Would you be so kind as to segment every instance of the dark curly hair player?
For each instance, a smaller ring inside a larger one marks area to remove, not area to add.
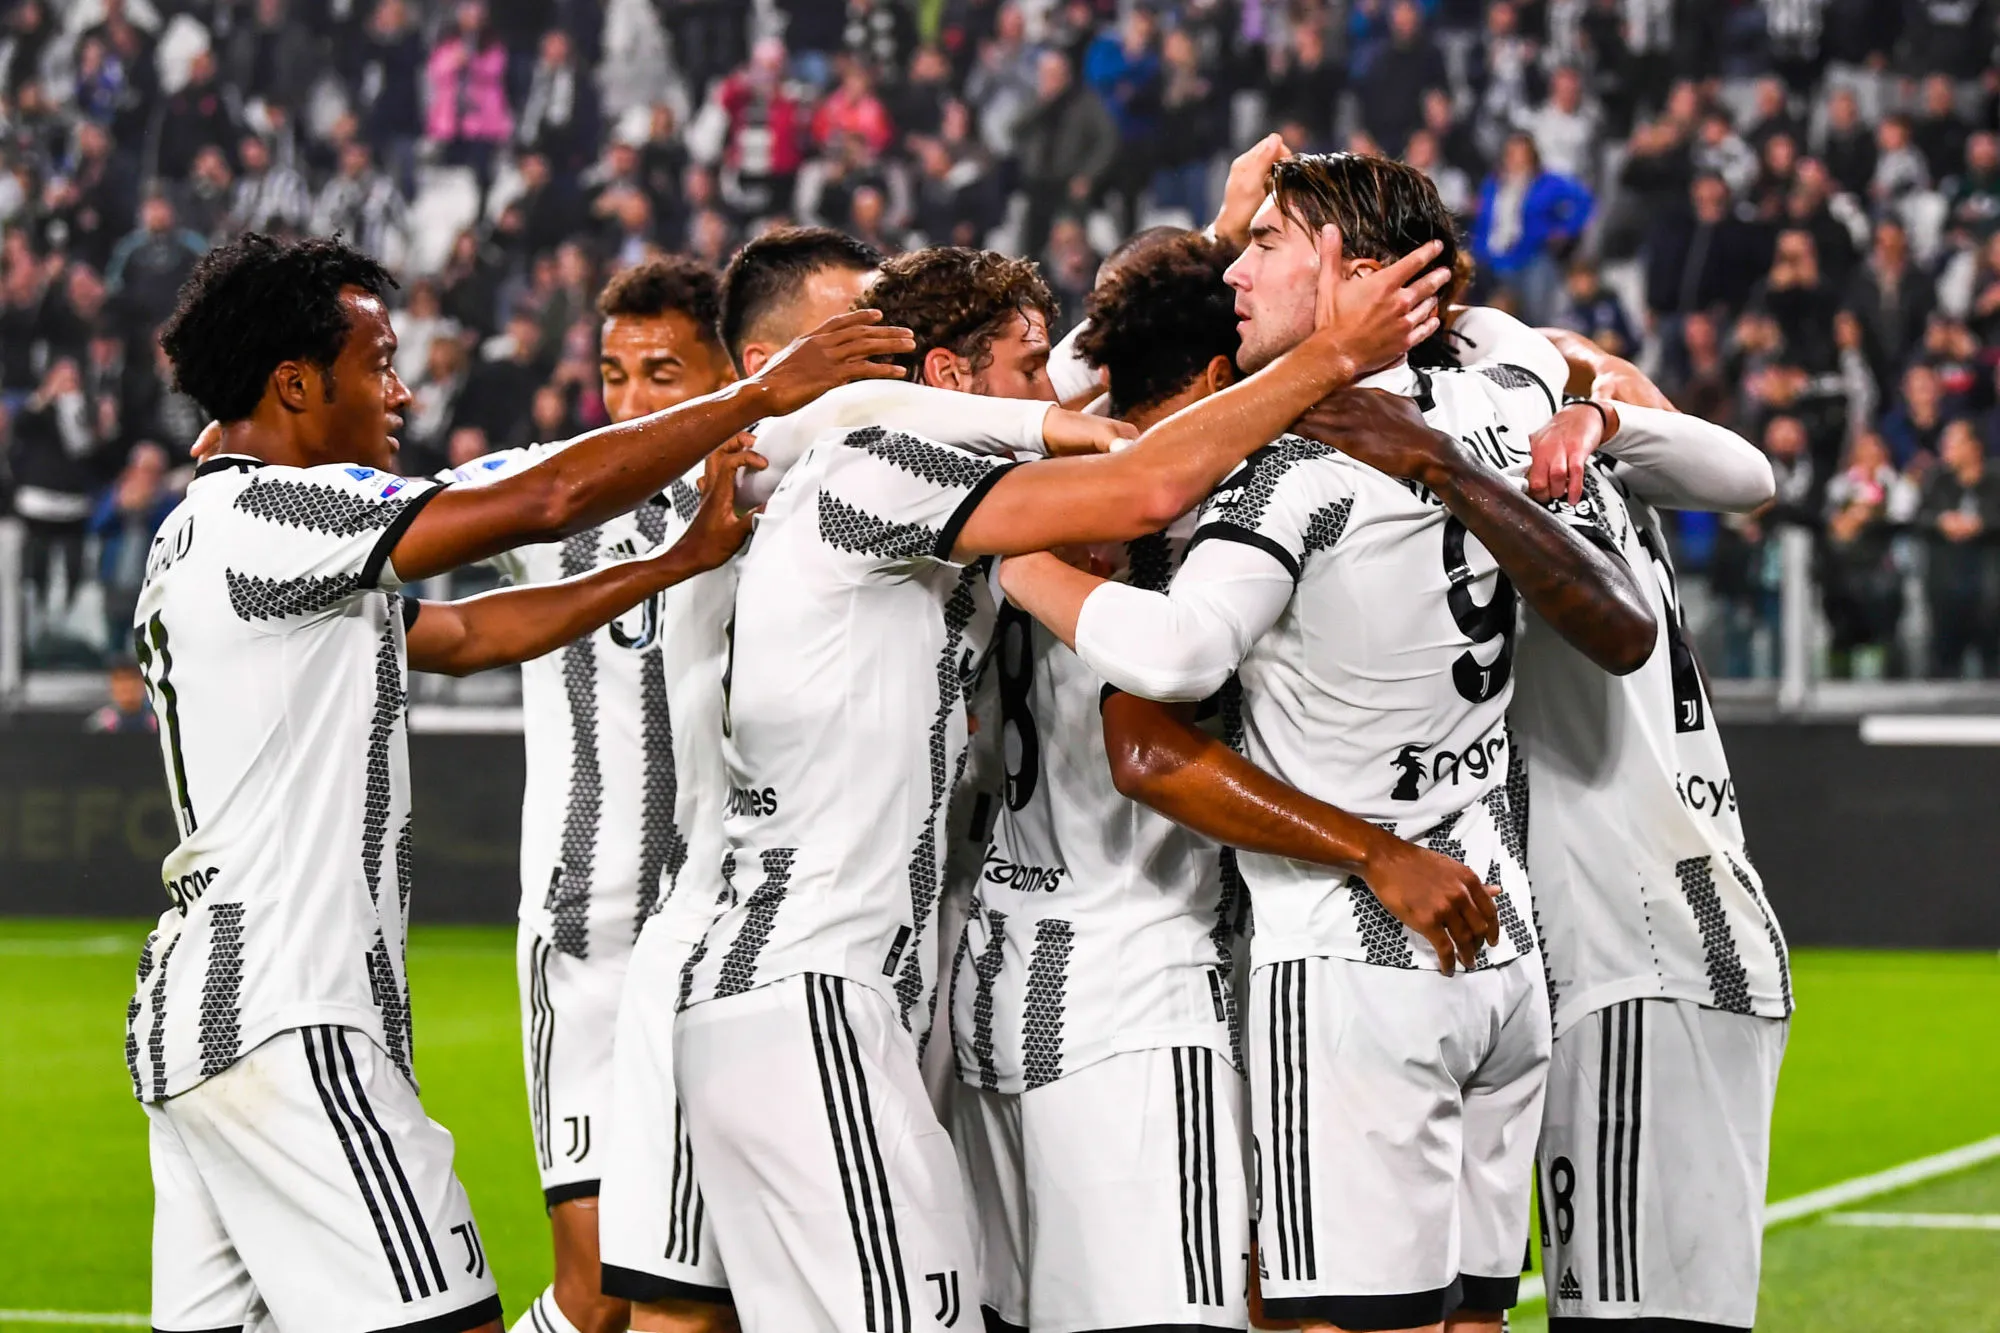
[[[499,1332],[503,1312],[447,1135],[417,1100],[405,958],[411,840],[405,710],[408,669],[462,673],[542,656],[729,557],[748,532],[732,501],[740,449],[718,453],[700,509],[671,548],[546,586],[514,588],[461,603],[416,602],[401,586],[516,547],[590,531],[645,501],[763,415],[793,411],[840,383],[898,373],[870,358],[907,352],[911,338],[861,311],[830,322],[744,382],[579,438],[533,465],[475,486],[396,476],[394,434],[410,395],[395,372],[383,269],[336,239],[286,244],[253,233],[210,252],[189,279],[164,338],[178,385],[218,419],[218,440],[156,538],[135,614],[134,648],[159,718],[163,768],[179,840],[161,870],[170,905],[143,949],[128,1019],[128,1074],[150,1117],[157,1246],[151,1319],[162,1328],[240,1328],[262,1310],[283,1327]]]
[[[1057,313],[1056,302],[1034,263],[989,251],[939,246],[888,259],[868,289],[866,305],[882,312],[884,319],[911,328],[918,348],[897,360],[920,383],[995,397],[1055,399],[1046,368],[1051,347],[1047,328]]]

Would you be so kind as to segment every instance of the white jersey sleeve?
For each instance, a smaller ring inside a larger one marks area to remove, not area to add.
[[[563,450],[569,441],[547,444],[536,444],[491,452],[461,465],[438,474],[438,480],[466,486],[487,485],[518,474]],[[511,583],[520,584],[534,581],[526,557],[529,547],[516,547],[495,555],[482,562],[497,571]]]
[[[443,489],[438,483],[357,466],[328,465],[271,476],[255,476],[232,506],[238,526],[250,519],[256,537],[239,543],[225,576],[232,606],[252,625],[280,628],[342,614],[351,599],[370,592],[396,590],[402,585],[390,558],[397,541],[427,502]]]
[[[978,455],[902,432],[871,426],[849,432],[827,455],[817,499],[817,521],[821,540],[836,550],[866,558],[869,578],[900,578],[932,562],[949,563],[959,533],[981,499],[1012,463],[1005,458]]]
[[[974,453],[998,455],[1038,455],[1044,452],[1043,422],[1053,403],[976,396],[900,381],[860,381],[831,390],[795,414],[763,421],[755,430],[757,450],[769,463],[766,469],[739,478],[739,502],[746,507],[765,504],[782,478],[814,442],[832,433],[866,427],[914,436]]]
[[[1751,512],[1771,500],[1776,489],[1769,460],[1757,447],[1732,430],[1692,415],[1620,403],[1616,405],[1620,429],[1600,450],[1615,461],[1614,474],[1636,499],[1661,508],[1710,510],[1731,513]]]

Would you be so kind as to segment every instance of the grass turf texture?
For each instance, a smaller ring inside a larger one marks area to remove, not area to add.
[[[0,1309],[146,1311],[151,1192],[144,1115],[131,1099],[122,1060],[122,1019],[142,928],[121,923],[0,921],[0,1135],[9,1146],[0,1170]],[[1771,1198],[1785,1198],[2000,1132],[2000,1102],[1990,1056],[1990,1018],[2000,1011],[2000,959],[1988,954],[1914,954],[1803,950],[1795,958],[1800,1010],[1787,1055],[1776,1116]],[[510,1317],[518,1315],[548,1278],[548,1243],[527,1128],[510,928],[418,928],[410,950],[419,1065],[426,1107],[457,1136],[459,1162]],[[1833,1333],[1986,1327],[2000,1292],[2000,1233],[1861,1229],[1807,1221],[1770,1233],[1759,1328],[1767,1333]],[[1855,1207],[1873,1211],[2000,1213],[2000,1162]],[[1538,1307],[1514,1321],[1519,1330],[1544,1329]]]

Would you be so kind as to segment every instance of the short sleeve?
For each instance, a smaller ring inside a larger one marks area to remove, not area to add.
[[[394,591],[402,585],[389,560],[395,545],[426,504],[445,489],[430,479],[404,477],[360,466],[331,465],[307,469],[260,469],[229,504],[237,530],[225,571],[232,606],[242,619],[271,627],[337,613],[355,597],[377,591]]]
[[[1189,548],[1211,540],[1226,540],[1254,547],[1269,554],[1297,581],[1311,555],[1334,548],[1344,533],[1353,508],[1353,486],[1333,449],[1289,434],[1251,455],[1205,502]]]
[[[1542,396],[1551,415],[1559,407],[1568,377],[1568,366],[1563,356],[1546,337],[1512,316],[1492,308],[1476,307],[1465,310],[1453,325],[1454,341],[1463,367],[1481,374],[1503,388],[1531,390]]]
[[[894,565],[923,561],[951,563],[951,553],[969,516],[1000,476],[1015,464],[1003,458],[979,455],[909,434],[872,427],[854,430],[832,447],[817,500],[819,532],[823,541],[836,549]]]

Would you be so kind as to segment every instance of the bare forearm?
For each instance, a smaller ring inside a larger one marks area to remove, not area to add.
[[[1283,433],[1320,398],[1352,383],[1359,373],[1351,359],[1315,341],[1295,349],[1251,377],[1186,408],[1149,428],[1131,447],[1112,454],[1040,461],[1013,470],[999,481],[967,522],[955,549],[958,558],[1037,551],[1064,544],[1128,540],[1160,530],[1198,504],[1248,456]]]
[[[1611,553],[1587,540],[1498,473],[1463,460],[1425,479],[1453,516],[1487,549],[1528,605],[1579,650],[1608,672],[1623,675],[1641,666],[1652,650],[1658,626],[1629,568]]]
[[[702,572],[707,567],[675,547],[654,558],[621,563],[556,583],[498,590],[454,603],[425,604],[409,637],[410,665],[415,669],[457,676],[524,662],[547,654],[590,633],[664,589]]]
[[[534,466],[486,486],[452,488],[427,507],[398,542],[391,560],[399,577],[407,583],[477,561],[520,545],[553,540],[594,527],[641,504],[763,415],[763,391],[753,382],[738,382],[718,392],[630,422],[609,426],[581,437]]]
[[[1111,695],[1104,704],[1104,730],[1114,776],[1122,794],[1223,845],[1327,866],[1353,874],[1363,874],[1372,848],[1384,835],[1377,827],[1289,787],[1188,722],[1171,707],[1121,693]]]

